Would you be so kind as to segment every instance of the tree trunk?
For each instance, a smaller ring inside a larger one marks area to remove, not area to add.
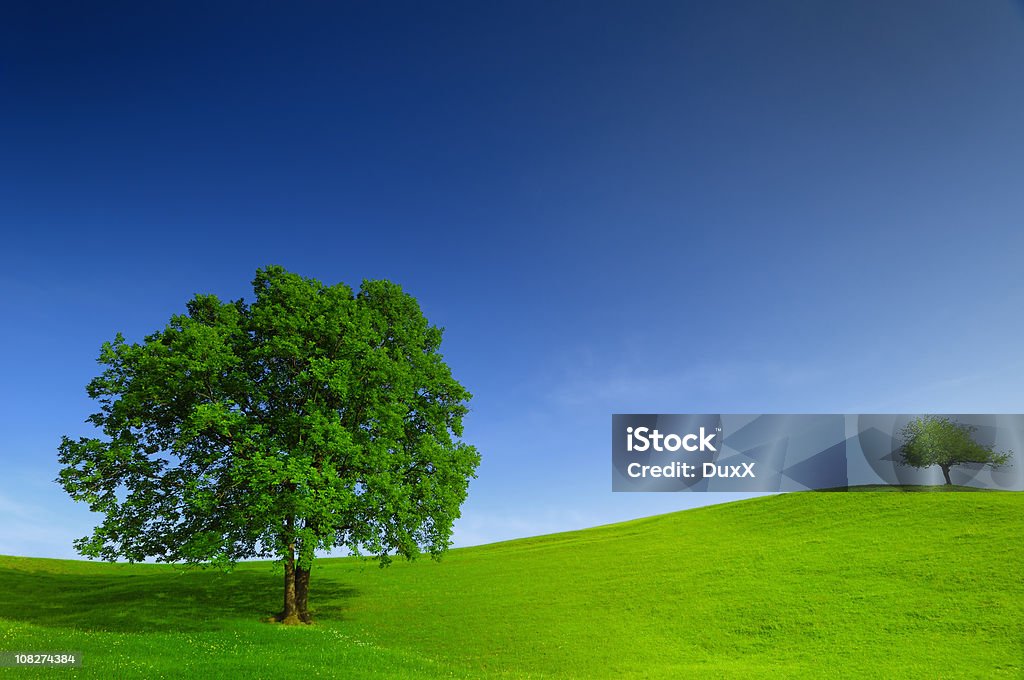
[[[289,549],[284,558],[284,610],[275,618],[282,623],[292,625],[302,623],[299,614],[296,584],[296,575],[294,551],[294,545],[289,545]]]
[[[302,623],[299,613],[296,586],[296,571],[294,529],[294,520],[290,516],[285,519],[285,538],[288,542],[286,551],[283,556],[284,566],[284,604],[282,612],[275,619],[284,624],[293,625]]]
[[[310,574],[310,569],[297,566],[295,570],[295,587],[297,614],[300,620],[305,623],[311,623],[311,616],[308,609],[308,597]]]
[[[286,517],[284,529],[284,540],[288,540],[286,550],[283,556],[284,568],[284,606],[282,612],[274,618],[283,624],[294,625],[311,622],[308,610],[308,587],[310,570],[299,566],[296,559],[296,543],[294,537],[294,517]]]
[[[952,485],[950,474],[950,466],[946,465],[940,465],[944,476],[946,485]]]

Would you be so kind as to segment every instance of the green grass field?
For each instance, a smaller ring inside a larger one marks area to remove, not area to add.
[[[442,562],[397,563],[385,570],[355,559],[322,560],[314,567],[311,600],[318,622],[309,627],[285,627],[260,621],[279,607],[281,576],[265,563],[246,563],[230,574],[181,570],[165,565],[128,565],[0,557],[0,650],[78,651],[85,664],[76,674],[95,677],[493,677],[735,677],[1020,678],[1024,673],[1024,499],[1023,493],[865,493],[796,493],[747,500],[597,528],[451,551]],[[53,675],[67,670],[0,669],[10,676]]]

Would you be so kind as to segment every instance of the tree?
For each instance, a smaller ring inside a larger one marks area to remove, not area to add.
[[[996,452],[993,445],[983,445],[974,440],[973,435],[977,428],[971,425],[961,424],[943,416],[923,416],[908,423],[901,431],[904,442],[900,450],[902,464],[922,468],[938,465],[942,470],[946,485],[951,485],[950,470],[952,466],[968,463],[987,465],[997,467],[1007,464],[1012,456],[1012,452]]]
[[[120,333],[103,345],[98,362],[106,368],[86,388],[101,410],[88,418],[106,437],[61,440],[59,482],[70,495],[106,517],[91,535],[74,541],[79,552],[91,558],[165,561],[229,567],[244,557],[273,557],[284,566],[284,607],[277,619],[287,623],[309,622],[308,591],[315,551],[339,548],[376,556],[385,567],[396,554],[412,560],[424,550],[436,559],[449,547],[452,527],[480,459],[477,449],[461,441],[470,393],[453,378],[439,351],[443,330],[428,324],[415,300],[389,281],[364,281],[357,294],[343,284],[329,286],[271,266],[256,272],[253,302],[222,302],[214,295],[196,295],[181,314],[139,344],[128,344]]]

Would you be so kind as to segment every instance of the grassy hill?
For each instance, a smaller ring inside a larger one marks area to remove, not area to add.
[[[300,674],[325,677],[879,677],[1022,677],[1024,669],[1024,493],[874,493],[788,493],[596,528],[452,551],[442,562],[397,563],[387,570],[353,559],[322,560],[315,566],[311,599],[319,623],[299,629],[259,622],[279,606],[281,576],[264,563],[246,563],[229,575],[163,565],[117,565],[0,556],[0,650],[78,651],[84,655],[82,675],[100,677],[275,676]],[[53,669],[0,669],[18,677],[53,674]]]

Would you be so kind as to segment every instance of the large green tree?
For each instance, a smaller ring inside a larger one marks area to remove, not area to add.
[[[338,548],[376,556],[384,566],[397,554],[411,559],[424,551],[436,558],[448,548],[453,525],[479,461],[477,449],[461,441],[469,393],[452,376],[439,351],[443,332],[425,319],[416,300],[389,281],[364,281],[358,293],[343,284],[329,286],[273,266],[258,271],[253,283],[254,301],[223,302],[213,295],[197,295],[162,329],[133,344],[120,335],[103,345],[99,359],[104,370],[86,388],[101,409],[87,420],[102,430],[102,438],[61,439],[59,482],[71,496],[106,516],[92,534],[74,542],[80,553],[95,558],[230,565],[243,558],[274,557],[284,566],[284,607],[278,619],[288,623],[309,622],[309,578],[316,551]]]
[[[904,442],[900,450],[901,462],[906,465],[922,468],[938,465],[942,471],[946,485],[951,485],[950,470],[955,465],[970,463],[999,467],[1008,463],[1013,452],[996,452],[993,445],[982,445],[972,437],[977,427],[959,423],[943,416],[923,416],[910,422],[902,429],[901,434]]]

